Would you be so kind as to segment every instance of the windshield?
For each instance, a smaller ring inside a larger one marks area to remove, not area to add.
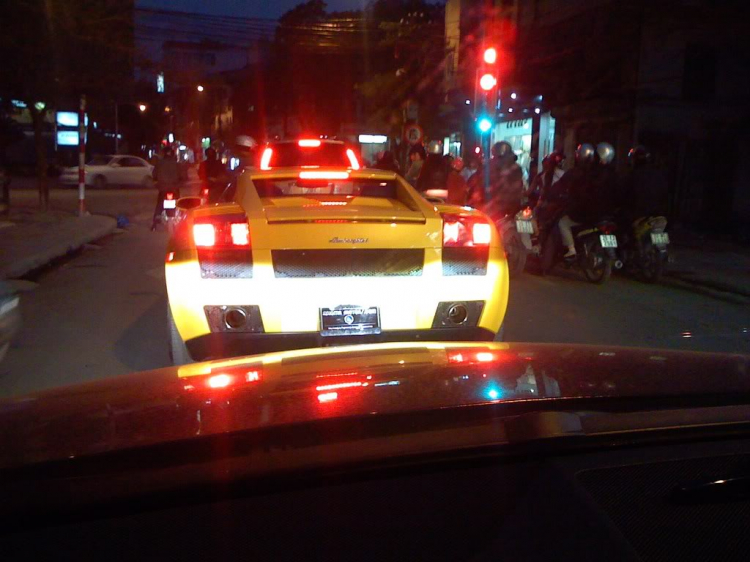
[[[109,164],[112,160],[112,156],[94,156],[88,163],[88,165],[95,166],[105,166]]]
[[[85,426],[94,452],[145,442],[160,424],[129,425],[130,418],[155,409],[178,420],[180,438],[201,437],[204,409],[226,405],[225,432],[233,433],[235,399],[246,392],[257,402],[252,427],[261,427],[288,397],[296,422],[336,417],[403,413],[526,402],[540,409],[562,409],[570,393],[610,404],[619,399],[741,394],[749,372],[741,360],[714,372],[707,354],[750,355],[750,136],[750,46],[741,2],[665,2],[461,0],[92,0],[82,1],[1,0],[0,7],[0,412],[45,434],[4,433],[22,447],[52,448],[61,433]],[[488,346],[468,358],[446,352],[453,345]],[[538,401],[545,376],[562,386]],[[407,367],[418,385],[407,386],[397,374]],[[417,345],[420,351],[394,353],[389,346]],[[225,370],[232,361],[261,367]],[[539,346],[553,347],[539,367]],[[278,386],[261,386],[272,370]]]
[[[318,166],[325,167],[350,167],[351,163],[346,154],[346,147],[340,143],[328,143],[311,140],[303,139],[297,143],[279,143],[270,145],[271,155],[268,165],[274,167]]]

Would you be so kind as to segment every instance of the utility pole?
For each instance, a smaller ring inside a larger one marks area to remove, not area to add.
[[[86,216],[85,201],[85,166],[86,138],[86,127],[85,123],[86,105],[86,98],[83,94],[80,99],[79,114],[79,170],[79,216]]]

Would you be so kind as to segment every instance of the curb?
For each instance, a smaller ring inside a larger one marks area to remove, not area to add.
[[[101,215],[93,215],[79,219],[87,222],[84,229],[65,240],[57,240],[43,250],[28,255],[21,259],[0,267],[0,279],[12,279],[21,277],[48,264],[53,261],[79,249],[87,244],[114,232],[117,226],[116,219]]]

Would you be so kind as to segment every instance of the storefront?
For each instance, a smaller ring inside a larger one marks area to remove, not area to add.
[[[528,117],[520,119],[507,119],[497,124],[492,132],[491,144],[503,141],[508,142],[517,156],[524,175],[524,180],[528,182],[530,177],[541,171],[541,160],[555,149],[555,120],[548,111],[536,118]],[[531,169],[532,157],[536,157],[537,153],[539,157],[535,161],[537,169],[532,173]],[[535,146],[535,139],[538,139],[538,146]]]

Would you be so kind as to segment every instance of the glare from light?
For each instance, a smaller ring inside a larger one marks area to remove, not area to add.
[[[351,149],[347,149],[346,151],[347,159],[348,157],[350,163],[350,167],[354,170],[358,170],[360,169],[360,165],[356,156],[353,150]]]
[[[475,223],[472,228],[472,232],[473,240],[475,245],[486,245],[490,243],[491,237],[491,228],[489,224],[483,223]]]
[[[467,99],[466,98],[465,103],[466,105],[470,105],[471,104],[471,100]]]
[[[541,109],[538,107],[536,108],[535,108],[534,112],[538,115],[541,113]]]
[[[511,99],[515,100],[517,99],[517,95],[514,91],[513,94],[512,92],[510,96],[511,98]]]
[[[485,133],[489,131],[492,125],[490,120],[486,118],[482,118],[479,123],[479,130]]]
[[[476,360],[479,362],[490,362],[494,360],[494,354],[490,352],[478,352],[476,355]]]
[[[247,223],[232,223],[230,229],[232,241],[233,244],[239,246],[245,246],[249,245],[249,229]]]
[[[298,146],[303,147],[309,148],[312,147],[320,147],[321,145],[321,141],[317,139],[303,139],[298,141]]]
[[[199,92],[203,92],[205,88],[203,87],[205,86],[199,85],[197,87],[197,91]]]
[[[356,381],[358,382],[353,382],[337,383],[325,385],[317,386],[316,389],[319,392],[335,390],[347,388],[361,387],[364,383]]]
[[[487,396],[491,399],[494,400],[498,399],[500,395],[498,391],[495,389],[491,389],[487,392]]]
[[[491,74],[488,73],[483,75],[480,79],[480,86],[483,90],[487,91],[491,90],[496,86],[497,82],[496,78]]]
[[[169,133],[168,136],[168,141],[169,143],[173,143],[175,140],[174,134],[173,133]]]
[[[494,48],[489,48],[484,51],[484,59],[485,63],[490,64],[495,64],[497,60],[497,50]]]
[[[299,179],[319,179],[342,180],[349,178],[349,172],[321,171],[301,171],[299,175]]]
[[[146,111],[147,107],[146,104],[141,103],[138,107],[139,109],[142,113]]]
[[[318,395],[318,401],[321,403],[326,403],[331,402],[337,400],[338,397],[338,393],[334,392],[325,392],[327,393],[322,393]]]
[[[509,109],[508,107],[508,112],[511,113],[513,113],[514,110],[511,106]]]
[[[263,153],[261,159],[260,166],[261,170],[270,170],[270,161],[274,151],[270,148],[266,148]]]
[[[246,381],[249,382],[256,382],[260,380],[260,372],[258,371],[248,371],[246,374]]]
[[[212,247],[215,243],[215,227],[211,224],[193,224],[193,237],[196,246],[205,247]]]

